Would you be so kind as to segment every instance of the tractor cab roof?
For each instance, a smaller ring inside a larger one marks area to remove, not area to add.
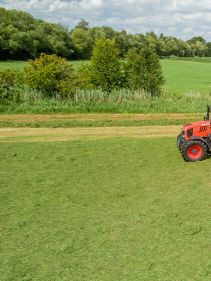
[[[184,129],[188,129],[187,130],[195,127],[208,126],[210,126],[211,124],[211,120],[204,120],[206,121],[202,121],[194,122],[189,124],[185,124],[182,128]]]

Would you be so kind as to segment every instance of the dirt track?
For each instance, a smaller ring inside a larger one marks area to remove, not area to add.
[[[74,139],[81,139],[85,138],[88,139],[111,138],[116,137],[143,138],[166,137],[176,137],[180,130],[181,126],[174,125],[170,126],[153,126],[131,127],[106,127],[84,128],[0,128],[0,142],[37,141],[64,141]]]

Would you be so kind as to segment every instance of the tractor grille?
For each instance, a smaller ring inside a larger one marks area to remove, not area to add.
[[[208,128],[208,126],[201,126],[199,132],[206,132]]]

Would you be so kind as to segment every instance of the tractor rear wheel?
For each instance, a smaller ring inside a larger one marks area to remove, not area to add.
[[[202,142],[198,140],[192,140],[183,144],[183,145],[181,149],[181,153],[185,161],[192,162],[199,161],[203,160],[207,158],[207,146]]]

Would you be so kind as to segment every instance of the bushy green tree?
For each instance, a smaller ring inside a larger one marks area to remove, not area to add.
[[[164,78],[162,71],[161,65],[159,59],[157,55],[153,50],[149,48],[144,48],[146,49],[143,49],[140,55],[141,56],[140,65],[140,71],[141,69],[140,76],[140,81],[141,81],[140,85],[141,87],[144,91],[152,96],[159,96],[161,92],[161,88],[165,81]]]
[[[140,54],[134,49],[130,49],[126,57],[125,68],[126,79],[127,83],[127,87],[133,90],[141,89],[152,96],[156,96],[160,95],[161,91],[161,87],[164,83],[164,79],[159,59],[155,52],[151,48],[147,48],[142,50]]]
[[[137,49],[130,49],[127,54],[126,56],[125,67],[125,75],[127,83],[127,87],[131,89],[132,90],[136,90],[141,88],[142,86],[142,76],[141,61],[141,57],[136,50]]]
[[[84,19],[81,19],[78,23],[75,28],[78,28],[88,30],[89,28],[89,22]]]
[[[94,84],[102,88],[102,90],[109,91],[115,88],[117,88],[121,86],[122,82],[122,78],[121,65],[119,57],[119,52],[115,45],[115,41],[108,39],[100,39],[96,41],[95,45],[91,59],[91,72]]]
[[[94,88],[95,88],[95,86],[93,80],[91,66],[90,64],[83,64],[78,68],[77,73],[77,84],[78,88],[83,89],[90,90]]]
[[[62,97],[68,96],[68,94],[72,95],[75,91],[77,78],[74,69],[68,62],[66,59],[59,57],[55,55],[51,55],[41,54],[39,58],[34,60],[30,60],[27,67],[25,69],[25,81],[31,88],[39,90],[43,92],[48,96],[51,96],[59,92]]]
[[[123,57],[127,54],[128,51],[131,47],[131,43],[130,38],[125,30],[123,30],[119,32],[116,32],[116,35],[115,40],[120,53],[120,56]]]
[[[211,57],[211,42],[208,42],[207,45],[207,51],[206,56]]]
[[[29,14],[24,12],[13,10],[7,10],[3,8],[0,8],[0,59],[4,60],[9,59],[25,59],[34,58],[38,57],[41,52],[44,52],[49,54],[53,53],[67,58],[72,58],[73,48],[69,32],[62,25],[56,24],[48,23],[44,21],[35,19]]]
[[[76,28],[71,32],[71,39],[74,45],[74,58],[77,59],[90,59],[94,43],[93,39],[90,33],[91,32],[89,29],[79,28],[80,27]]]

